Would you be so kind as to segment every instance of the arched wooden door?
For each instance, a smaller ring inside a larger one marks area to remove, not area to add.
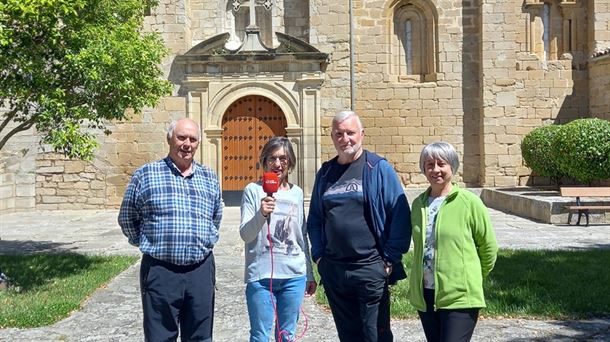
[[[222,187],[224,191],[242,190],[248,183],[256,181],[262,176],[263,168],[258,161],[262,148],[269,139],[274,136],[286,136],[286,129],[287,123],[283,112],[274,102],[263,96],[252,95],[244,97],[234,102],[227,110],[223,116],[222,126],[223,130],[222,137]]]

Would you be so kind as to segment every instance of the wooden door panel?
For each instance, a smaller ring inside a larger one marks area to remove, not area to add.
[[[285,136],[287,123],[282,111],[273,101],[261,96],[247,96],[236,101],[228,108],[223,117],[222,152],[223,150],[222,181],[223,190],[242,190],[247,184],[258,180],[263,172],[263,165],[258,165],[259,156],[263,146],[273,136]]]

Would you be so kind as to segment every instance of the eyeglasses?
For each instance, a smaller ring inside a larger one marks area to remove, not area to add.
[[[284,165],[288,163],[288,157],[286,156],[271,156],[267,157],[266,161],[269,165],[273,165],[274,164],[279,160],[280,164]]]

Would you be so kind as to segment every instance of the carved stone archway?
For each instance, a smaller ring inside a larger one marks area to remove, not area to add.
[[[324,80],[324,74],[328,56],[302,41],[281,33],[276,33],[280,45],[275,49],[267,49],[263,51],[229,50],[225,48],[230,34],[225,33],[209,39],[195,46],[184,55],[176,57],[175,62],[184,74],[180,91],[187,96],[187,117],[191,117],[200,124],[203,133],[201,142],[199,160],[213,168],[222,178],[222,119],[229,106],[237,100],[246,96],[257,95],[268,98],[278,106],[286,117],[286,135],[291,141],[297,155],[297,165],[291,176],[291,181],[302,187],[306,197],[310,195],[313,185],[315,174],[320,165],[320,88]]]
[[[265,170],[265,165],[261,165],[259,158],[264,145],[274,136],[286,136],[286,121],[285,116],[279,106],[269,99],[261,96],[253,95],[237,99],[223,115],[222,132],[222,171],[223,175],[220,180],[224,191],[242,191],[249,183],[258,181]]]

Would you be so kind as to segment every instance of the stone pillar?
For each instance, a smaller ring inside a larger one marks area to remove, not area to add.
[[[289,177],[290,182],[297,184],[303,188],[305,176],[304,175],[304,166],[302,161],[303,151],[302,153],[303,147],[302,140],[303,134],[303,130],[299,127],[287,127],[286,129],[287,137],[290,141],[293,147],[293,148],[297,162],[295,167]]]
[[[301,156],[300,160],[302,165],[302,186],[306,200],[309,201],[315,178],[315,174],[321,165],[320,158],[320,142],[321,136],[320,125],[320,88],[324,80],[321,74],[305,75],[296,81],[299,89],[300,103],[300,119],[302,130],[302,135],[301,146],[299,147]]]
[[[202,135],[198,154],[196,157],[201,164],[206,165],[215,170],[220,178],[221,169],[221,165],[218,165],[220,149],[220,142],[222,129],[213,124],[211,118],[211,113],[209,113],[209,81],[205,80],[186,80],[181,84],[188,90],[186,107],[187,109],[187,117],[191,118],[200,125]]]
[[[515,75],[516,55],[517,48],[515,42],[517,13],[521,10],[521,6],[515,2],[500,0],[483,0],[481,9],[482,31],[481,51],[483,99],[481,127],[481,186],[512,186],[517,184],[516,166],[521,165],[520,148],[520,140],[514,129],[519,126],[521,113],[517,109],[519,102],[516,91]]]
[[[589,55],[610,48],[610,0],[587,0],[588,7],[587,11],[590,19],[589,23],[590,27],[589,34],[590,48]]]

